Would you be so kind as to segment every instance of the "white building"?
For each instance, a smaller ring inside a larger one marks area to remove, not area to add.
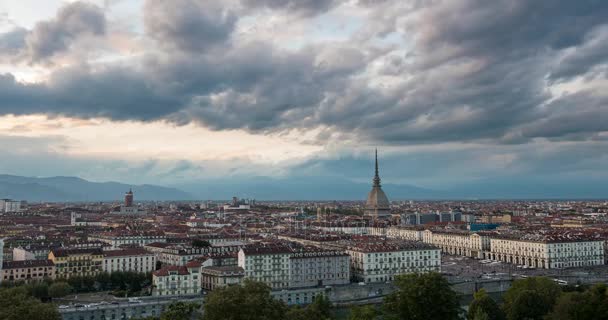
[[[200,271],[201,265],[197,262],[192,262],[184,266],[167,266],[153,272],[153,289],[152,294],[156,296],[172,296],[195,295],[201,293],[201,278]]]
[[[0,212],[7,213],[11,213],[20,212],[21,210],[21,201],[19,201],[8,199],[0,199]]]
[[[547,269],[592,266],[604,264],[604,241],[600,240],[570,239],[560,236],[555,238],[551,237],[539,237],[535,236],[513,237],[504,236],[490,239],[490,252],[486,257],[493,260],[530,267]]]
[[[116,250],[104,251],[104,256],[102,266],[102,270],[107,273],[118,272],[130,272],[147,273],[155,270],[156,258],[154,254],[139,248],[133,248],[135,249]]]
[[[441,267],[441,250],[430,245],[418,242],[402,241],[375,241],[370,238],[365,241],[361,241],[348,247],[347,252],[351,257],[352,274],[359,281],[368,283],[373,282],[382,282],[394,280],[395,276],[400,274],[411,273],[429,272],[434,271],[439,272]]]
[[[293,250],[288,246],[283,244],[261,244],[257,243],[241,248],[238,254],[238,266],[244,269],[245,273],[245,277],[257,281],[263,282],[273,289],[281,289],[289,287],[289,272],[290,258]]]
[[[348,284],[350,281],[350,256],[343,251],[329,250],[325,250],[313,247],[305,247],[300,249],[296,249],[289,258],[289,287],[292,288],[319,286]]]

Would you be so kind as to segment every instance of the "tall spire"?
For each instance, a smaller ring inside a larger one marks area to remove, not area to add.
[[[375,175],[373,181],[373,186],[376,187],[380,187],[380,180],[378,166],[378,153],[376,148],[375,153]]]

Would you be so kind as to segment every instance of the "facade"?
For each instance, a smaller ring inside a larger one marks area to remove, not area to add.
[[[241,242],[234,242],[230,243],[219,243],[206,247],[196,247],[185,245],[178,245],[166,246],[159,250],[155,250],[159,261],[165,265],[176,265],[181,266],[185,265],[191,260],[207,256],[211,254],[225,254],[233,252],[236,253],[245,245]],[[146,246],[147,250],[150,246]]]
[[[155,318],[159,318],[164,310],[171,304],[176,301],[171,298],[164,299],[157,297],[153,297],[148,299],[144,298],[128,301],[119,301],[96,303],[92,303],[81,307],[67,306],[59,308],[62,320],[83,320],[81,319],[94,320],[130,319],[135,318],[140,319],[150,317]],[[200,297],[187,299],[181,297],[179,301],[200,303]]]
[[[365,209],[365,214],[371,216],[375,218],[384,218],[390,216],[390,204],[388,199],[381,187],[378,166],[378,162],[377,151],[376,149],[375,166],[375,177],[374,175],[372,190],[368,194]]]
[[[419,242],[403,241],[391,241],[393,242],[381,241],[377,242],[371,241],[364,241],[348,247],[347,252],[351,258],[351,271],[354,278],[358,281],[367,283],[392,281],[398,274],[428,272],[434,271],[439,272],[441,267],[441,250],[433,246]]]
[[[54,263],[56,270],[56,278],[70,278],[76,276],[94,276],[102,272],[103,255],[103,251],[97,247],[93,249],[54,249],[49,252],[48,259]]]
[[[289,260],[289,287],[292,288],[348,284],[350,281],[350,256],[342,251],[328,250],[324,250],[313,247],[306,247],[292,253]]]
[[[108,273],[117,272],[130,272],[147,273],[155,270],[156,262],[156,258],[154,254],[140,248],[135,248],[131,249],[117,250],[105,251],[103,254],[103,262],[102,267],[103,271]]]
[[[385,235],[390,238],[405,240],[414,241],[423,241],[423,230],[419,229],[408,228],[394,227],[387,227]]]
[[[166,236],[161,232],[149,231],[151,232],[133,233],[114,233],[112,232],[95,234],[88,237],[88,241],[98,241],[105,242],[111,245],[112,249],[116,249],[123,245],[134,246],[143,246],[150,243],[157,242],[166,242]]]
[[[153,289],[152,294],[156,296],[169,296],[192,295],[200,294],[201,288],[201,282],[200,273],[201,265],[197,262],[192,262],[184,266],[167,266],[153,272]]]
[[[55,279],[56,274],[53,262],[45,259],[46,260],[37,260],[11,261],[3,262],[2,268],[0,268],[0,282],[13,281],[22,281],[26,282],[37,281],[41,281],[47,279]]]
[[[604,244],[602,240],[594,240],[566,241],[562,239],[558,240],[533,240],[504,238],[490,238],[490,252],[486,257],[489,259],[503,262],[513,264],[536,268],[549,269],[555,269],[601,265],[604,264]]]
[[[245,273],[245,277],[257,281],[263,282],[270,286],[272,290],[287,288],[289,285],[289,271],[290,257],[293,251],[290,247],[283,244],[254,244],[241,248],[238,254],[238,266],[244,269]]]
[[[486,235],[478,233],[472,233],[467,231],[457,230],[425,230],[423,233],[423,242],[439,247],[443,253],[454,255],[458,255],[476,258],[483,258],[485,252],[490,251],[490,238]]]
[[[245,271],[241,267],[235,266],[213,266],[201,268],[201,287],[205,290],[212,290],[223,287],[233,285],[237,285],[241,284],[243,279],[245,275]]]

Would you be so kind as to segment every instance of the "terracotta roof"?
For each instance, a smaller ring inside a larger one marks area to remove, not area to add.
[[[171,271],[172,272],[177,272],[178,275],[188,275],[190,274],[187,267],[185,266],[167,266],[153,272],[154,277],[155,276],[169,276]]]

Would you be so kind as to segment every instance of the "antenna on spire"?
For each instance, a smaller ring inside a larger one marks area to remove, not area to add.
[[[377,147],[375,150],[375,175],[373,181],[373,186],[376,187],[380,187],[380,181],[378,165],[378,156]]]

